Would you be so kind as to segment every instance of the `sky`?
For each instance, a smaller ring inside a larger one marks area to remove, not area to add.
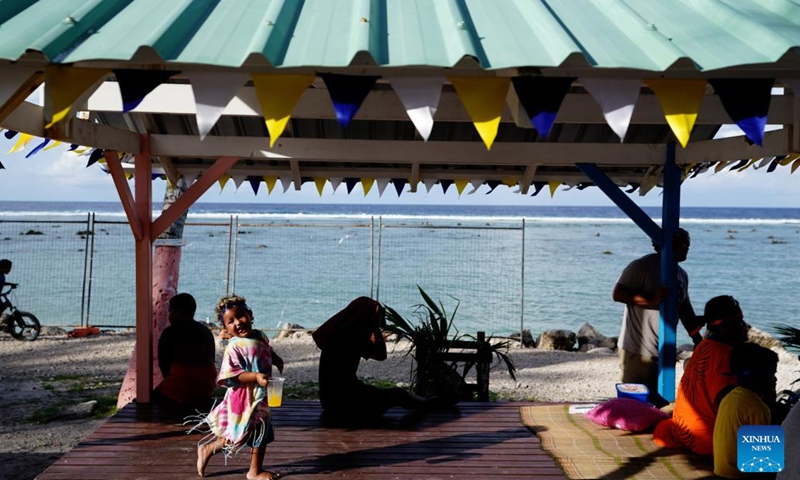
[[[501,185],[488,195],[489,186],[482,186],[475,194],[469,195],[470,185],[459,198],[454,185],[444,194],[438,184],[429,193],[421,183],[417,193],[404,192],[399,199],[391,184],[380,198],[375,185],[365,198],[359,184],[349,196],[343,183],[334,193],[329,182],[320,197],[313,182],[304,183],[301,191],[295,191],[293,186],[284,194],[279,183],[269,196],[263,183],[256,197],[247,181],[237,190],[230,180],[222,191],[215,184],[199,201],[210,203],[220,202],[241,203],[263,202],[274,203],[324,203],[401,204],[522,205],[610,206],[614,204],[597,188],[591,187],[580,191],[576,189],[565,191],[566,186],[560,187],[552,199],[546,186],[536,197],[519,195],[511,188]],[[66,150],[67,146],[60,146],[46,152],[40,152],[28,159],[24,158],[41,140],[36,138],[22,151],[9,154],[17,138],[8,140],[0,134],[0,162],[6,167],[0,171],[0,199],[12,201],[119,201],[112,179],[96,164],[86,169],[88,156],[79,156]],[[800,172],[792,175],[787,165],[767,174],[765,167],[759,170],[748,169],[743,172],[731,172],[724,170],[716,174],[709,172],[684,182],[681,194],[682,206],[735,207],[800,207]],[[660,206],[662,200],[660,188],[655,188],[643,197],[636,193],[628,196],[641,206]],[[157,206],[162,200],[166,184],[165,180],[153,180],[153,201]],[[728,134],[736,134],[736,128],[727,130]]]

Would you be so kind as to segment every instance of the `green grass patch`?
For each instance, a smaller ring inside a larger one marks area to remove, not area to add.
[[[319,387],[317,382],[301,382],[303,383],[288,385],[284,385],[283,398],[289,400],[319,400]]]
[[[118,397],[115,395],[106,395],[96,399],[98,403],[97,408],[94,415],[96,417],[109,417],[117,412],[117,403]]]
[[[58,403],[56,404],[52,404],[40,409],[35,410],[28,418],[28,422],[33,423],[45,423],[51,418],[57,415],[63,408],[65,404],[63,403]]]
[[[79,380],[84,378],[84,376],[82,375],[72,374],[74,375],[56,375],[49,380],[58,382],[59,381],[66,381]]]

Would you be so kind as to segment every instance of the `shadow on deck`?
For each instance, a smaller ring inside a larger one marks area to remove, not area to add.
[[[394,408],[379,422],[357,428],[330,425],[322,420],[319,402],[290,401],[273,411],[277,440],[268,446],[264,466],[287,480],[357,478],[364,480],[436,478],[441,479],[564,479],[563,473],[551,457],[541,450],[539,440],[520,421],[519,408],[523,403],[462,403],[451,410],[412,415]],[[36,479],[42,480],[175,479],[196,479],[196,449],[200,434],[188,435],[180,420],[169,417],[154,406],[130,404],[112,417],[84,441],[53,464]],[[206,470],[206,476],[215,479],[241,479],[247,471],[249,452],[244,451],[225,465],[223,455],[213,456]]]

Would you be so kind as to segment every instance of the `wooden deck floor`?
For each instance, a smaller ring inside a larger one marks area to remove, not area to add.
[[[539,441],[519,420],[519,403],[462,403],[451,411],[429,412],[424,415],[412,416],[401,410],[391,410],[380,423],[359,428],[331,425],[322,420],[319,402],[288,402],[273,411],[277,439],[267,447],[264,466],[288,479],[348,479],[356,477],[365,480],[402,479],[498,479],[519,480],[533,478],[545,480],[565,478],[555,462],[540,449]],[[196,479],[196,449],[200,434],[187,435],[185,426],[151,406],[130,404],[110,419],[84,441],[36,478],[40,480],[110,480],[114,479],[147,480]],[[247,469],[248,455],[240,454],[225,465],[223,455],[212,456],[205,476],[216,479],[242,479]]]

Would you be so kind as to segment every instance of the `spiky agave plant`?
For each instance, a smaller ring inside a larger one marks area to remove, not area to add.
[[[784,324],[778,324],[773,326],[773,329],[778,335],[777,339],[787,348],[796,352],[794,353],[800,352],[800,329]],[[800,382],[800,378],[799,378],[792,382],[792,386],[796,383]]]

